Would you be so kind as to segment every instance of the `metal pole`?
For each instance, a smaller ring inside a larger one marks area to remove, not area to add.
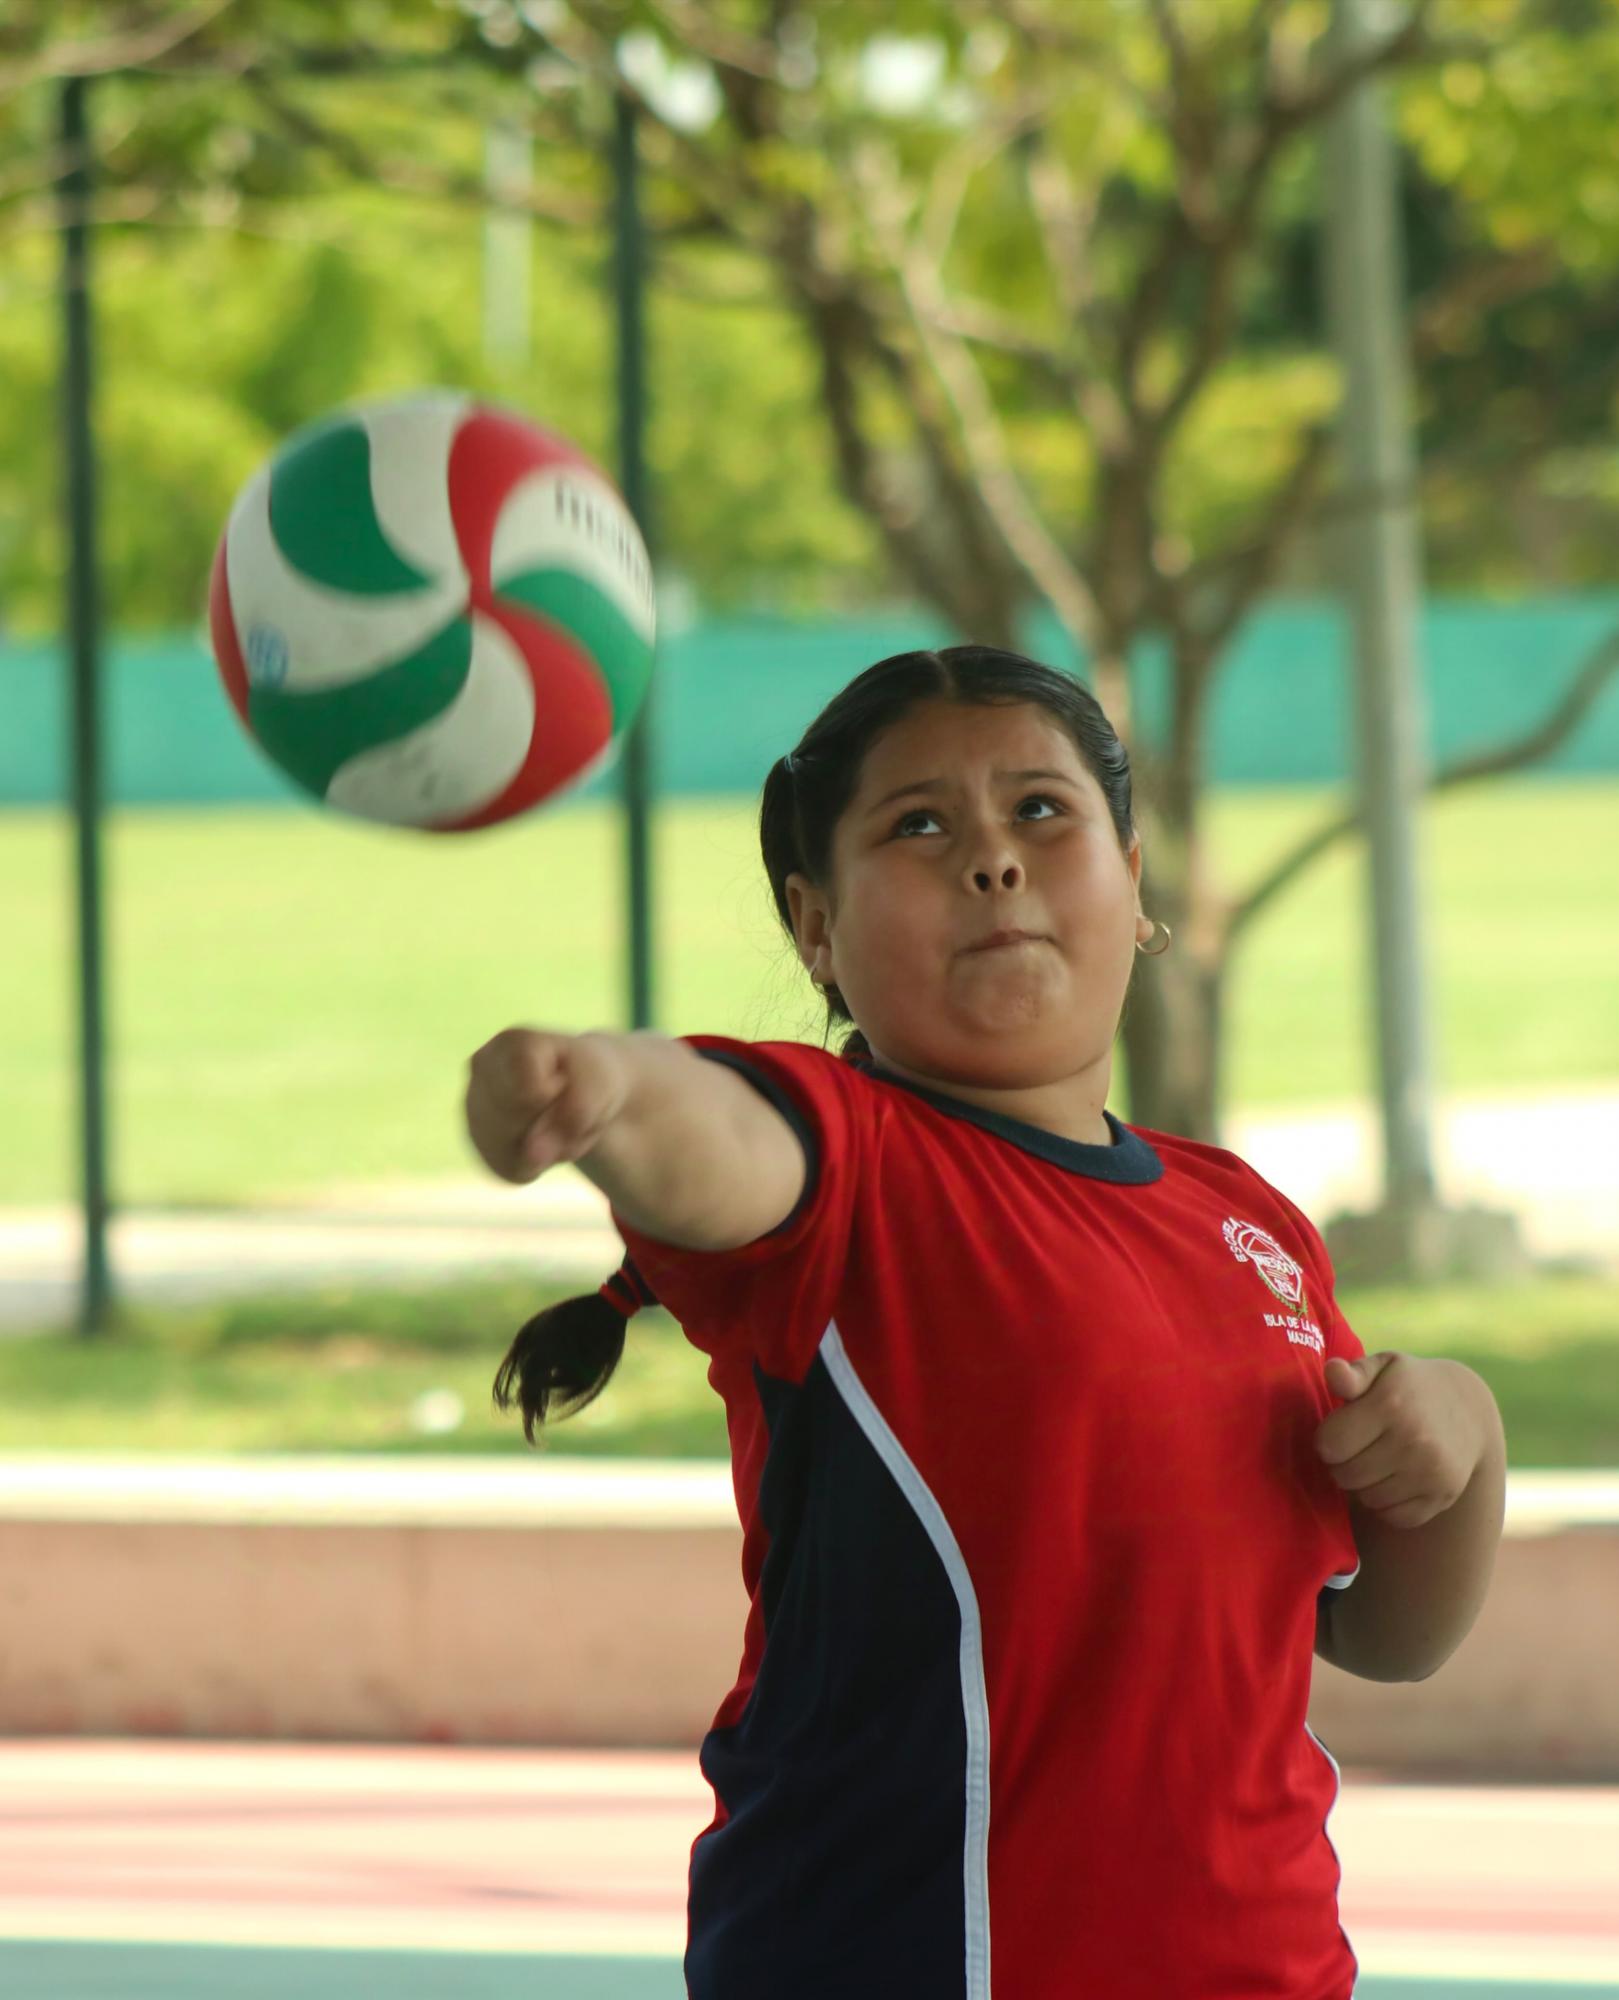
[[[612,158],[614,179],[614,278],[616,307],[619,476],[623,495],[651,551],[653,535],[644,446],[647,411],[644,324],[644,250],[640,208],[636,106],[621,92],[615,96]],[[650,1027],[654,1013],[651,895],[650,812],[652,784],[652,705],[656,684],[655,676],[625,741],[620,771],[626,818],[627,893],[629,928],[629,1010],[633,1028]]]
[[[92,386],[89,198],[88,79],[70,76],[61,86],[60,133],[64,169],[59,180],[64,326],[62,413],[66,471],[65,510],[68,550],[66,616],[71,658],[73,784],[76,831],[84,1263],[79,1330],[89,1336],[104,1330],[113,1298],[106,1237],[109,1213],[105,1087],[101,867],[102,786],[94,452],[91,419]]]
[[[489,200],[484,223],[482,324],[484,356],[500,366],[526,367],[531,359],[532,289],[532,220],[522,208],[505,206],[515,197],[526,194],[532,186],[533,142],[531,134],[520,126],[496,122],[485,135],[485,187]]]
[[[1395,155],[1379,87],[1368,81],[1355,89],[1328,123],[1325,159],[1327,313],[1345,381],[1339,435],[1350,499],[1342,543],[1353,637],[1360,793],[1369,836],[1372,950],[1379,1085],[1384,1140],[1385,1206],[1394,1213],[1413,1212],[1436,1202],[1430,1136],[1430,1035],[1426,1008],[1418,842],[1427,763],[1426,724],[1416,654],[1421,587],[1407,357],[1402,337],[1401,256],[1395,186]],[[1398,27],[1389,7],[1364,0],[1335,0],[1331,46],[1336,61],[1348,60]]]

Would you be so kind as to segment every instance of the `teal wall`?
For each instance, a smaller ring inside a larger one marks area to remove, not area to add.
[[[862,667],[892,651],[947,641],[944,627],[922,615],[900,614],[807,624],[766,617],[711,620],[660,643],[656,699],[659,784],[670,793],[754,792],[771,762],[792,744],[822,703]],[[1215,784],[1320,784],[1348,777],[1352,726],[1342,618],[1331,606],[1303,603],[1275,606],[1251,621],[1217,677],[1210,714],[1209,763]],[[112,641],[106,672],[109,793],[117,804],[303,801],[251,745],[233,717],[200,637]],[[1591,649],[1619,623],[1619,593],[1516,605],[1437,601],[1425,612],[1423,644],[1429,741],[1441,762],[1516,734],[1547,713]],[[51,803],[67,796],[66,671],[54,644],[0,644],[0,806]],[[1533,768],[1540,774],[1619,773],[1618,678],[1558,754]],[[1167,675],[1162,657],[1145,652],[1135,673],[1139,730],[1158,742],[1167,711]],[[1035,632],[1028,643],[1044,658],[1065,657],[1055,635]]]

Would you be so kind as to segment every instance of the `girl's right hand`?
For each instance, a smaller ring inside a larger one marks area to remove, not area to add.
[[[625,1106],[630,1093],[631,1069],[612,1034],[568,1035],[513,1026],[496,1035],[470,1058],[466,1103],[467,1129],[475,1149],[496,1175],[515,1184],[527,1184],[558,1162],[577,1160],[590,1152]]]

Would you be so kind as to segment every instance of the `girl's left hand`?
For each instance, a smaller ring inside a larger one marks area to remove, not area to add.
[[[1336,1356],[1326,1362],[1326,1386],[1342,1403],[1317,1429],[1314,1446],[1340,1488],[1392,1528],[1418,1528],[1453,1506],[1466,1489],[1487,1448],[1489,1432],[1478,1390],[1489,1393],[1473,1370],[1444,1358],[1381,1352],[1350,1361]]]

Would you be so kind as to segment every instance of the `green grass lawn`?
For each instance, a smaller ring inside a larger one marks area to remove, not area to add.
[[[126,1203],[239,1204],[338,1182],[472,1173],[458,1115],[466,1055],[514,1020],[579,1029],[623,1020],[619,824],[610,809],[582,804],[464,840],[411,836],[305,811],[145,811],[114,816],[106,845],[112,1156],[115,1196]],[[1619,928],[1603,918],[1619,898],[1619,783],[1515,781],[1464,791],[1427,807],[1422,846],[1437,1080],[1449,1092],[1610,1076],[1619,1070]],[[1359,1096],[1369,1088],[1362,853],[1351,845],[1316,867],[1267,913],[1243,951],[1230,1001],[1226,1102],[1251,1108]],[[61,813],[0,812],[0,937],[7,973],[0,1024],[0,1203],[43,1203],[69,1198],[75,1182],[71,828]],[[807,1037],[819,1027],[809,988],[774,927],[748,802],[672,802],[662,810],[656,843],[661,1025],[670,1030]],[[1210,823],[1218,879],[1237,891],[1331,805],[1325,792],[1269,790],[1214,795]]]
[[[489,1386],[506,1346],[522,1321],[557,1293],[511,1277],[448,1288],[392,1290],[334,1288],[293,1298],[134,1313],[120,1332],[91,1345],[60,1334],[0,1339],[0,1451],[525,1453],[518,1420],[492,1411]],[[1344,1289],[1339,1300],[1366,1347],[1449,1355],[1478,1369],[1503,1409],[1513,1464],[1538,1467],[1610,1466],[1619,1461],[1619,1372],[1613,1368],[1615,1287],[1603,1280],[1569,1276],[1511,1285]],[[706,1382],[706,1362],[663,1313],[646,1313],[631,1323],[624,1361],[601,1399],[547,1434],[546,1450],[574,1454],[726,1457],[722,1408]],[[466,1408],[462,1426],[445,1435],[413,1429],[411,1407],[424,1392],[453,1390]]]

